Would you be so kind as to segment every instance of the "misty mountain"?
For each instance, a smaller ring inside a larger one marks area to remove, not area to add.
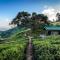
[[[5,38],[10,36],[16,32],[19,28],[17,27],[4,31],[0,31],[0,37]]]

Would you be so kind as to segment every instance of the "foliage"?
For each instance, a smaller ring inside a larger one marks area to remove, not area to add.
[[[29,22],[30,19],[29,18],[30,14],[27,12],[21,11],[23,12],[19,12],[16,17],[12,20],[11,24],[14,24],[18,26],[18,27],[22,26],[26,27],[26,26]]]
[[[19,12],[16,17],[12,20],[11,24],[17,25],[18,27],[22,27],[20,26],[24,27],[28,27],[32,29],[32,30],[36,30],[39,29],[39,28],[41,24],[41,23],[48,24],[50,23],[46,20],[48,20],[48,17],[43,14],[38,14],[35,12],[34,12],[31,14],[27,12],[21,11],[23,12]]]
[[[23,60],[25,57],[25,53],[24,53],[28,40],[26,40],[26,38],[22,33],[18,32],[14,34],[10,37],[8,38],[10,39],[5,42],[0,44],[0,60]]]
[[[44,39],[38,38],[33,39],[34,52],[34,56],[36,60],[60,60],[60,36],[51,36]]]
[[[60,13],[58,13],[56,14],[57,20],[58,21],[60,21]]]

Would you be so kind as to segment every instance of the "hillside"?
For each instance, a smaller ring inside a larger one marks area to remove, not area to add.
[[[0,42],[0,60],[23,60],[25,57],[25,52],[24,54],[27,44],[28,40],[26,38],[28,37],[24,36],[24,34],[22,34],[22,32],[23,30],[23,33],[26,32],[27,29],[26,28],[22,28],[18,30],[16,30],[14,34],[10,34],[12,35],[5,40],[1,41]],[[20,30],[20,31],[19,32],[19,30]]]
[[[3,37],[8,37],[12,34],[16,32],[18,28],[16,27],[11,29],[10,29],[6,31],[0,31],[0,36]]]
[[[25,35],[25,34],[30,32],[32,30],[28,28],[23,27],[25,28],[18,29],[12,34],[7,38],[5,39],[4,37],[2,42],[0,39],[0,60],[34,60],[32,59],[37,60],[60,60],[60,36],[59,35],[55,36],[54,35],[50,36],[47,36],[43,39],[40,37],[36,35],[37,36],[32,35],[32,37],[29,33],[29,35]]]
[[[47,37],[43,39],[38,37],[33,39],[33,44],[34,52],[34,56],[35,60],[60,60],[60,36],[55,36],[51,35],[53,36],[47,36]]]
[[[11,29],[10,29],[6,31],[0,31],[0,35],[2,38],[6,38],[9,37],[14,34],[18,32],[20,32],[24,30],[25,29],[27,28],[24,27],[20,28],[16,27]]]

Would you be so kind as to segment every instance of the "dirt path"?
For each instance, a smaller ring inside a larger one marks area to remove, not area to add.
[[[33,54],[32,43],[30,35],[28,38],[29,38],[29,43],[27,47],[26,56],[26,60],[33,60]]]

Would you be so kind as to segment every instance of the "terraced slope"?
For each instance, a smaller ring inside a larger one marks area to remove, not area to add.
[[[50,36],[44,39],[38,38],[33,39],[34,52],[34,55],[35,59],[33,60],[60,60],[60,36]]]
[[[25,37],[23,33],[19,32],[14,33],[16,34],[11,35],[11,38],[10,36],[6,42],[5,40],[3,44],[3,41],[0,45],[0,60],[23,60],[25,57],[25,52],[24,54],[28,41],[26,38],[28,37]],[[25,31],[24,29],[23,31]]]

